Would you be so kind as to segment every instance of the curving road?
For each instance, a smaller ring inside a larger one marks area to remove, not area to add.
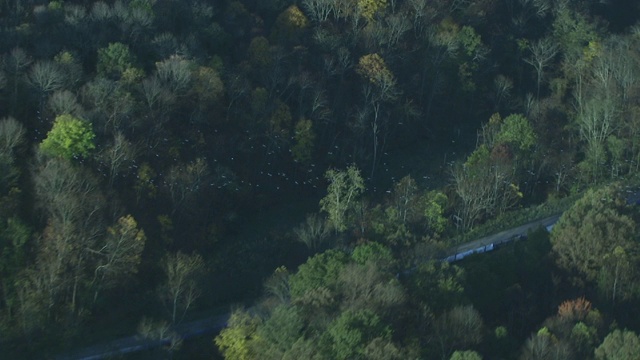
[[[168,344],[170,339],[152,340],[136,335],[85,348],[80,350],[55,357],[54,360],[96,360],[145,350]],[[444,253],[446,257],[453,257],[452,261],[460,260],[455,255],[465,254],[469,255],[474,252],[482,252],[490,246],[492,250],[494,246],[510,242],[521,238],[527,235],[528,231],[543,227],[548,228],[557,222],[561,214],[557,214],[543,219],[538,220],[488,236],[453,247]],[[186,323],[179,325],[174,329],[183,339],[187,339],[204,334],[217,332],[226,326],[230,314],[226,313],[199,320]]]

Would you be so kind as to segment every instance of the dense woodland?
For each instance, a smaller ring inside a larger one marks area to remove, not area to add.
[[[40,359],[133,333],[150,338],[172,337],[172,343],[149,354],[150,358],[240,359],[631,359],[640,357],[640,281],[639,211],[625,200],[637,188],[640,157],[640,11],[634,1],[556,0],[143,0],[91,1],[6,0],[0,3],[0,345],[4,357]],[[439,260],[444,250],[478,233],[566,210],[550,234],[542,229],[510,247],[450,264]],[[213,338],[181,342],[173,327],[201,315],[231,310],[229,325]]]

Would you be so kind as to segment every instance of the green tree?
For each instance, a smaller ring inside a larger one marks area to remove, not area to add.
[[[482,360],[482,356],[476,352],[474,351],[469,350],[467,351],[455,351],[451,356],[449,360]]]
[[[425,194],[424,199],[424,217],[426,221],[426,226],[430,234],[438,238],[446,229],[449,224],[449,220],[444,213],[447,205],[448,199],[447,195],[437,190],[433,190]]]
[[[360,310],[358,311],[345,311],[329,325],[328,329],[326,334],[330,342],[330,352],[333,358],[341,360],[362,358],[365,348],[369,342],[378,337],[389,338],[391,334],[390,328],[384,324],[376,314],[368,310]]]
[[[595,360],[624,360],[637,358],[638,354],[640,354],[640,337],[633,331],[616,329],[608,334],[601,345],[595,350]]]
[[[94,141],[95,135],[89,122],[79,119],[67,114],[57,116],[52,128],[48,133],[46,138],[41,142],[41,150],[45,153],[55,156],[70,159],[77,156],[86,157],[95,147]]]
[[[578,284],[585,281],[597,283],[602,291],[615,303],[617,297],[628,298],[634,295],[636,291],[632,279],[639,262],[638,258],[630,255],[638,253],[638,245],[634,239],[636,226],[634,220],[627,215],[627,206],[616,186],[609,186],[595,190],[590,190],[568,210],[564,213],[553,229],[551,235],[551,241],[556,262],[560,267],[577,276]]]
[[[329,182],[326,196],[320,200],[320,209],[328,214],[328,219],[336,232],[340,232],[347,229],[349,212],[353,210],[354,203],[364,190],[364,182],[358,169],[352,165],[344,171],[330,169],[325,173],[325,177]]]
[[[111,43],[105,48],[98,49],[98,53],[97,70],[99,74],[105,77],[120,78],[125,71],[133,66],[135,59],[128,46],[128,45],[118,42],[114,43]]]
[[[359,245],[353,249],[352,258],[357,264],[364,265],[370,262],[380,265],[384,268],[389,268],[394,262],[393,254],[388,248],[381,244],[374,242],[370,242],[365,244]]]
[[[291,149],[295,161],[297,161],[303,164],[308,164],[312,158],[313,148],[315,144],[315,133],[313,130],[312,121],[308,119],[302,118],[296,123],[294,131],[294,140],[295,142]]]
[[[258,348],[257,353],[261,354],[261,358],[270,359],[281,359],[285,352],[289,350],[300,337],[305,324],[297,308],[293,306],[280,305],[274,309],[270,316],[258,329],[256,334],[259,339],[258,343],[262,343],[262,345],[258,344]]]
[[[309,25],[309,21],[305,15],[297,5],[291,5],[277,17],[277,18],[270,36],[271,41],[283,43],[295,43],[299,42],[305,30]]]
[[[407,359],[408,357],[403,351],[396,346],[390,339],[386,339],[383,337],[379,337],[370,341],[365,348],[363,353],[364,357],[368,360],[396,360]]]
[[[446,262],[436,261],[429,261],[418,266],[416,272],[410,277],[409,288],[413,298],[426,304],[432,310],[438,313],[442,312],[454,306],[462,304],[464,299],[464,290],[465,274],[463,269],[456,265],[452,265]]]
[[[495,141],[496,144],[505,143],[510,145],[517,149],[522,153],[530,150],[537,143],[537,138],[533,128],[527,118],[519,114],[511,114],[502,121],[500,125],[500,129],[496,136]]]
[[[387,0],[358,0],[357,5],[359,13],[366,19],[369,21],[373,21],[377,13],[381,12],[386,8],[387,4]]]
[[[347,263],[349,259],[344,252],[336,250],[330,250],[314,256],[310,258],[303,264],[299,267],[297,272],[291,276],[290,281],[291,294],[294,299],[301,297],[308,292],[321,287],[334,289],[337,281],[338,275]]]
[[[260,320],[241,310],[237,310],[232,312],[225,328],[215,337],[214,342],[226,360],[248,360],[255,359],[256,355],[252,350],[250,346],[251,342],[258,338],[257,330],[260,324]]]

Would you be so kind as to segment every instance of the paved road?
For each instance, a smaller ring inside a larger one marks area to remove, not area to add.
[[[89,347],[73,352],[57,356],[54,360],[97,360],[149,349],[168,344],[168,339],[154,340],[146,339],[135,335],[109,342]],[[226,326],[230,314],[222,314],[178,325],[174,330],[184,339],[187,339],[204,334],[217,332]]]
[[[96,360],[153,348],[167,344],[169,340],[151,340],[135,336],[132,336],[85,348],[75,352],[62,355],[54,358],[56,360]],[[528,231],[536,229],[540,227],[546,227],[556,223],[561,214],[558,214],[517,227],[507,230],[450,248],[445,254],[449,256],[463,253],[487,246],[491,244],[498,245],[509,242],[520,236],[525,236]],[[227,323],[230,314],[223,314],[179,325],[175,330],[179,334],[185,339],[208,333],[212,333],[220,331]]]
[[[510,229],[488,236],[450,248],[445,252],[445,256],[449,256],[463,253],[487,246],[491,244],[498,245],[512,241],[515,239],[526,236],[528,232],[538,229],[540,227],[546,228],[556,223],[562,214],[557,214],[552,216],[531,222],[527,224],[514,228]]]

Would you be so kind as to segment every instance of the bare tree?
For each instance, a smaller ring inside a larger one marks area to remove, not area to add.
[[[26,132],[25,128],[22,124],[12,117],[8,117],[0,120],[0,155],[13,156],[14,149],[22,143],[24,142],[24,136]]]
[[[318,23],[327,21],[329,17],[335,10],[334,8],[335,2],[334,0],[305,0],[301,3],[303,7],[309,15],[312,20]]]
[[[82,118],[84,114],[84,110],[77,100],[76,95],[71,92],[67,90],[58,90],[51,95],[48,102],[48,106],[55,116],[65,114],[69,114],[78,117]]]
[[[108,175],[108,184],[111,188],[115,179],[123,170],[128,168],[128,164],[134,160],[136,153],[136,147],[129,141],[125,137],[121,132],[116,131],[111,145],[102,151],[99,157],[107,169]]]
[[[162,320],[155,320],[145,317],[140,322],[137,329],[139,335],[144,338],[152,340],[162,340],[163,342],[168,341],[168,347],[163,348],[170,352],[179,350],[182,344],[182,339],[179,334],[172,329],[170,324]]]
[[[544,71],[550,64],[558,52],[559,50],[557,43],[552,38],[544,38],[535,42],[528,47],[531,53],[531,57],[523,59],[525,62],[531,65],[535,68],[537,76],[537,99],[539,99],[540,91],[540,86],[544,75]]]
[[[197,279],[199,275],[204,269],[204,262],[201,256],[197,254],[187,255],[180,252],[174,254],[169,254],[164,261],[164,271],[166,278],[166,283],[161,288],[161,298],[170,309],[171,321],[175,324],[179,316],[181,320],[186,313],[200,295],[200,291],[197,284]]]
[[[174,207],[174,212],[182,208],[185,203],[191,201],[202,189],[210,174],[209,168],[204,159],[199,158],[194,161],[187,164],[176,165],[170,168],[165,180],[166,185]]]
[[[435,336],[441,348],[442,359],[448,359],[453,350],[466,348],[469,346],[479,344],[482,340],[483,336],[482,334],[484,325],[480,314],[472,305],[466,306],[457,306],[440,316],[435,322]]]
[[[469,229],[484,216],[503,212],[517,203],[521,195],[516,187],[512,182],[512,175],[509,169],[491,161],[487,161],[478,164],[453,166],[452,172],[455,189],[460,201],[457,212],[460,223],[463,229]]]
[[[305,244],[312,252],[316,252],[327,240],[330,234],[330,228],[327,223],[327,220],[322,217],[318,214],[314,213],[314,214],[307,215],[305,223],[304,222],[294,229],[294,232],[297,240]]]
[[[169,58],[157,63],[156,64],[157,73],[156,74],[160,81],[168,87],[171,92],[177,96],[185,95],[189,88],[192,81],[192,70],[191,72],[192,63],[183,57],[175,55],[169,56]]]
[[[522,349],[520,360],[570,360],[574,358],[570,347],[566,342],[557,340],[554,336],[547,331],[546,332],[541,330],[538,334],[532,335],[525,343]]]
[[[29,75],[30,83],[40,92],[44,94],[52,92],[61,88],[64,83],[63,74],[57,64],[51,61],[37,61],[31,68]]]
[[[38,154],[37,163],[33,171],[34,192],[36,204],[48,218],[48,225],[41,238],[37,256],[37,272],[48,286],[50,307],[62,303],[67,304],[72,312],[78,311],[78,296],[87,274],[86,269],[91,260],[87,249],[94,248],[104,229],[104,199],[94,176],[80,168],[73,166],[67,159],[51,158]]]
[[[93,282],[96,288],[94,295],[94,302],[96,301],[98,294],[101,289],[110,288],[125,280],[127,276],[137,273],[138,267],[141,260],[141,255],[145,245],[146,237],[143,230],[139,229],[136,221],[130,214],[122,217],[112,226],[107,229],[106,237],[101,247],[97,249],[89,249],[90,252],[98,256],[98,261],[94,270],[94,275]]]
[[[19,85],[23,82],[25,69],[32,63],[32,60],[22,48],[14,48],[4,60],[4,65],[7,73],[11,81],[11,97],[10,108],[14,110],[16,109],[18,99]]]

